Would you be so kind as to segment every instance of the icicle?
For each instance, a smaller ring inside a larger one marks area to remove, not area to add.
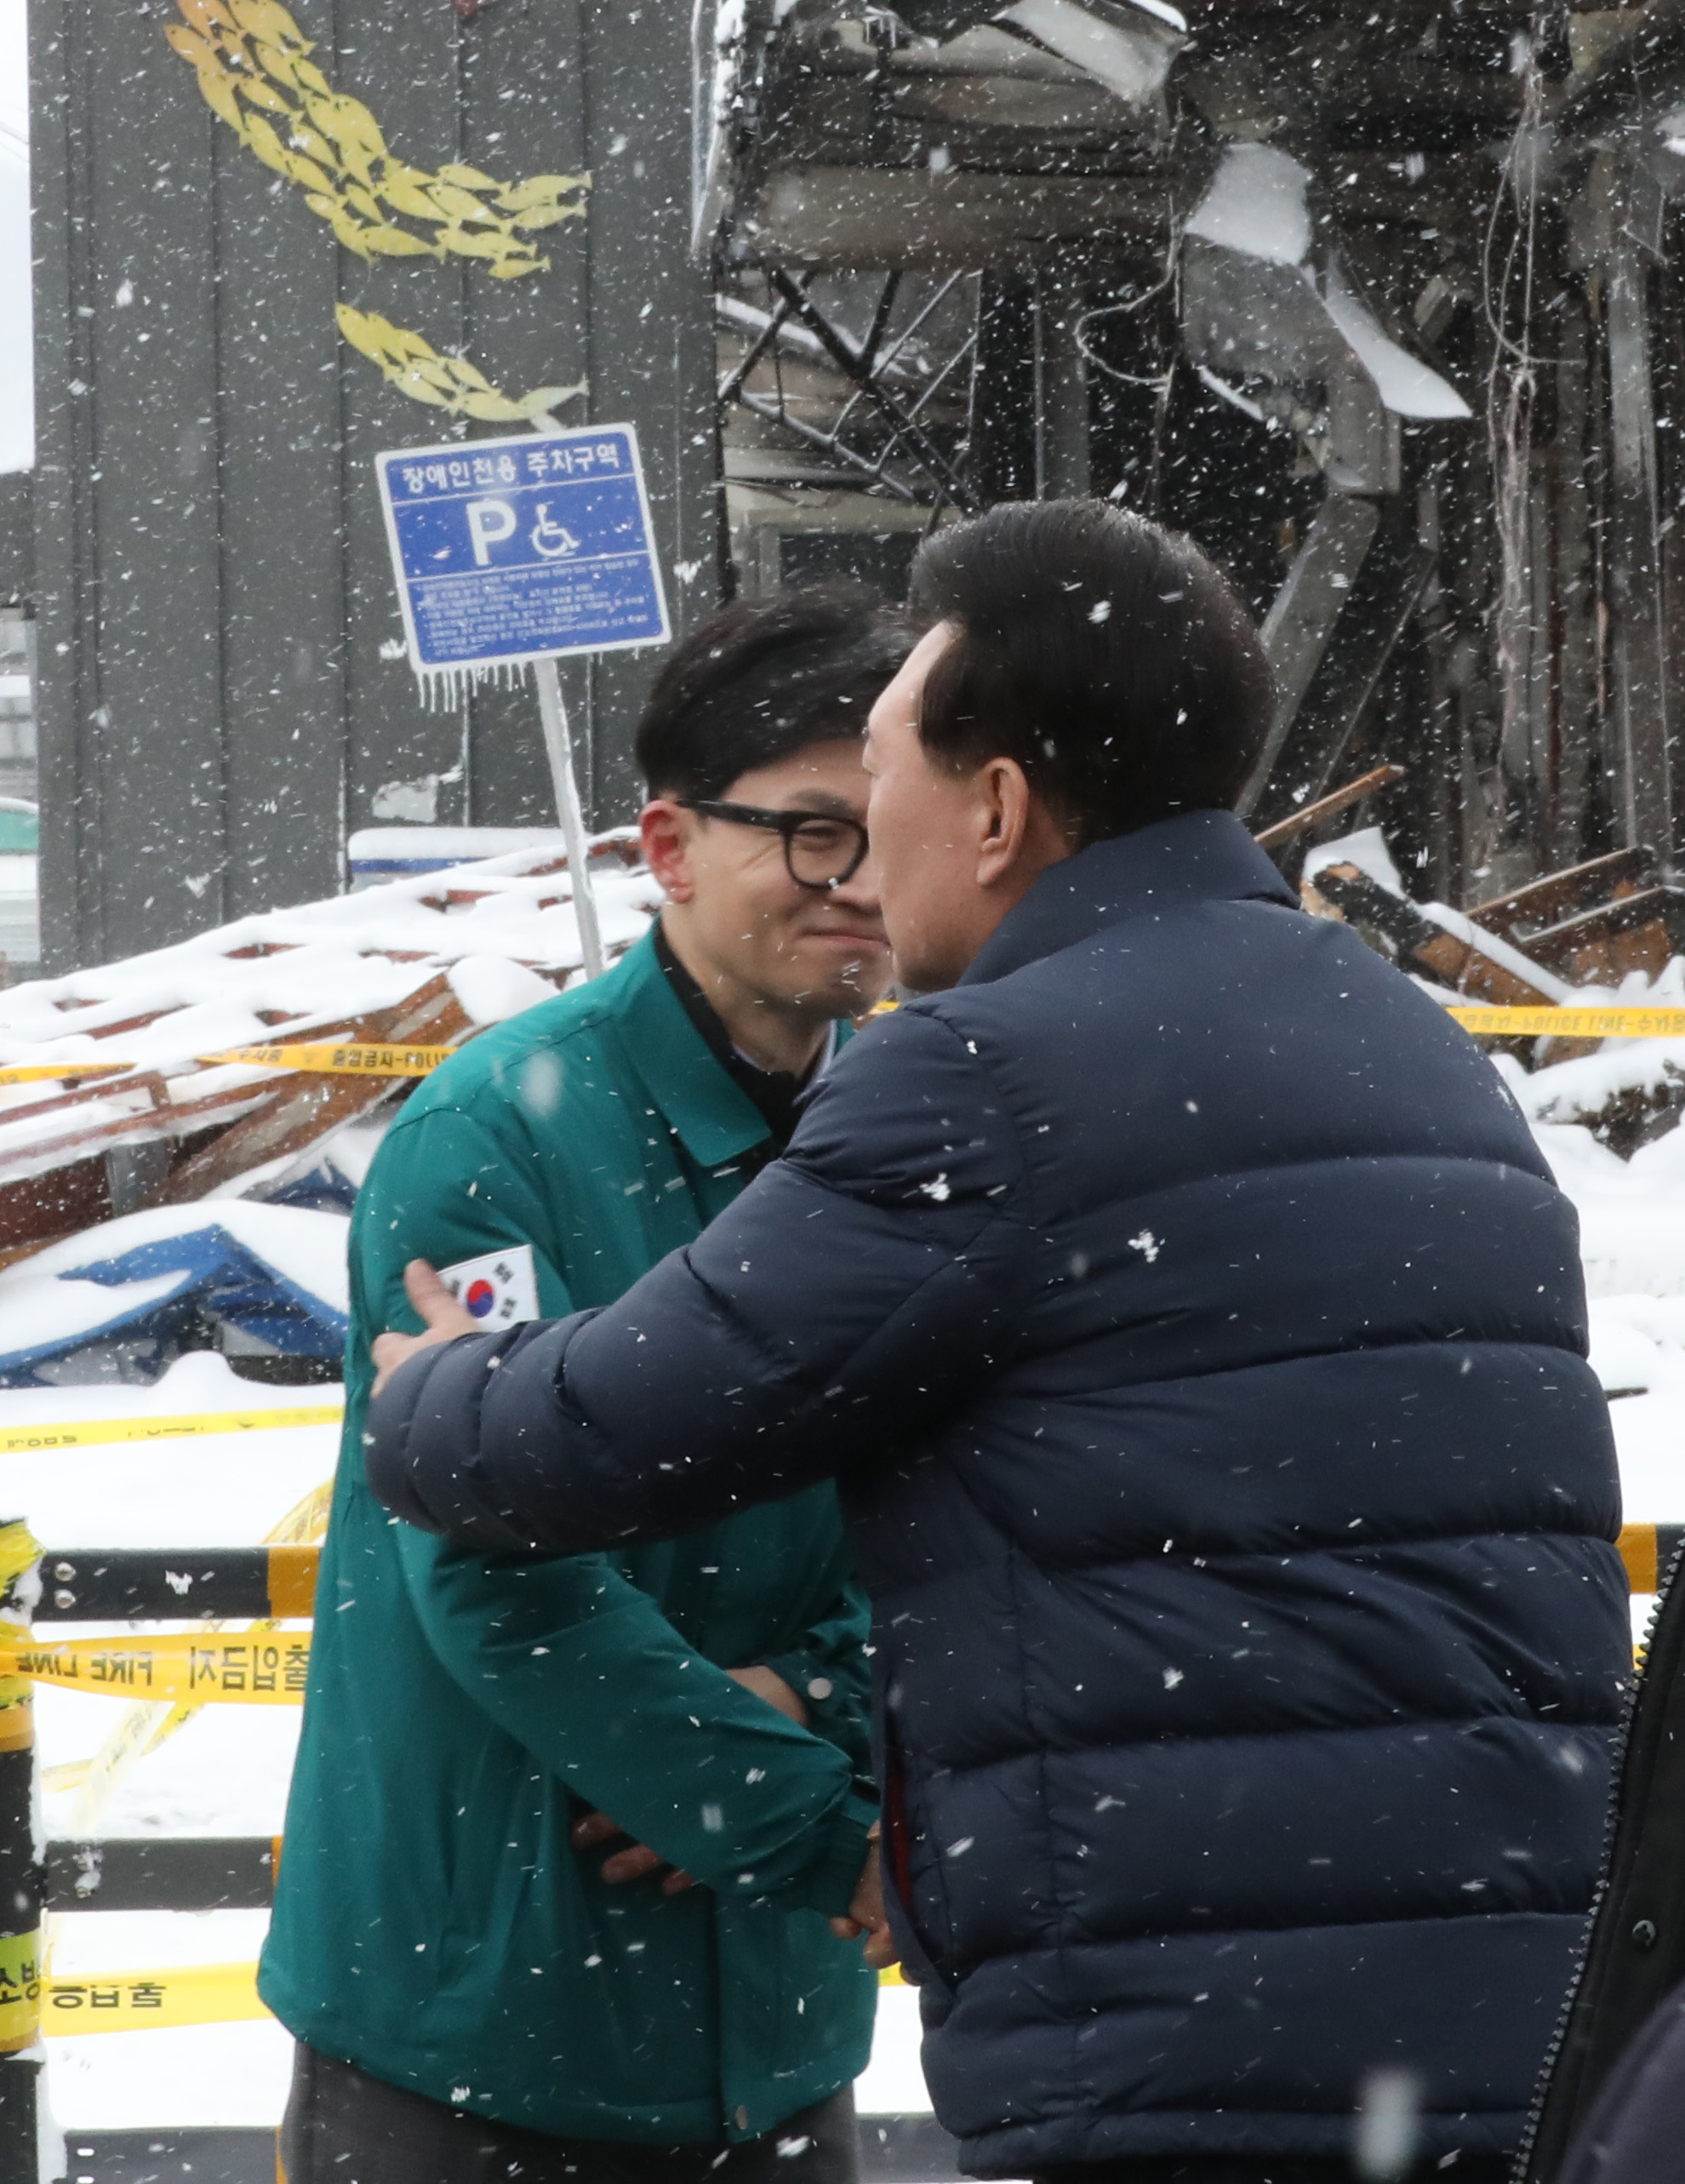
[[[420,667],[414,670],[423,708],[430,712],[437,710],[459,711],[482,684],[489,683],[500,689],[519,689],[526,686],[529,661],[500,661],[447,667]]]

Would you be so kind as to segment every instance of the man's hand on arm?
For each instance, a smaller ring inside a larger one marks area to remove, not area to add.
[[[781,1676],[763,1664],[726,1671],[733,1680],[756,1694],[801,1728],[807,1726],[808,1714],[803,1701]],[[669,1864],[660,1854],[645,1844],[629,1843],[605,1859],[600,1877],[609,1884],[622,1884],[659,1871]],[[576,1822],[569,1832],[573,1849],[582,1851],[626,1836],[626,1831],[605,1813],[591,1812]],[[696,1885],[694,1878],[680,1869],[669,1867],[661,1884],[664,1895],[675,1895]],[[842,1934],[848,1922],[832,1921],[833,1930]]]
[[[574,1823],[569,1832],[570,1846],[576,1851],[588,1850],[607,1843],[619,1841],[625,1844],[604,1860],[600,1878],[609,1885],[621,1884],[665,1869],[661,1886],[662,1894],[671,1896],[697,1885],[693,1876],[672,1866],[651,1847],[627,1840],[626,1831],[605,1813],[590,1812]]]
[[[378,1372],[372,1392],[378,1396],[396,1369],[414,1354],[466,1335],[483,1332],[473,1318],[460,1305],[432,1266],[423,1258],[411,1260],[404,1268],[403,1284],[410,1305],[424,1324],[425,1332],[413,1336],[389,1331],[375,1338],[370,1351]]]
[[[807,1728],[808,1722],[808,1710],[803,1701],[780,1673],[763,1664],[728,1670],[727,1673],[737,1683],[757,1695],[799,1727]]]
[[[841,1939],[851,1939],[864,1933],[866,1938],[864,1953],[866,1962],[875,1969],[883,1970],[897,1962],[895,1948],[888,1926],[883,1896],[879,1825],[871,1827],[866,1858],[846,1917],[834,1917],[829,1921],[832,1933]]]

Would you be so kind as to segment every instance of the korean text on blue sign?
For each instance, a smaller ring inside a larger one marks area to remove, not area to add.
[[[413,666],[422,674],[668,642],[670,632],[635,432],[630,425],[615,425],[380,454],[376,463]]]

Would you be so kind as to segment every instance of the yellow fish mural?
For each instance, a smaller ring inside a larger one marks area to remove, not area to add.
[[[460,258],[480,263],[496,279],[516,279],[549,267],[533,237],[551,226],[583,215],[590,175],[540,174],[508,184],[460,163],[424,171],[395,155],[367,106],[334,88],[309,57],[316,49],[278,0],[177,0],[182,20],[164,29],[172,49],[192,66],[206,102],[260,160],[297,189],[342,246],[362,258]],[[544,421],[552,404],[584,392],[584,385],[539,388],[515,397],[500,392],[466,359],[440,355],[420,335],[341,302],[335,313],[343,336],[411,398],[484,421]]]

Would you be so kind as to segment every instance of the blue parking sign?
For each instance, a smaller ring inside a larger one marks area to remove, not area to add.
[[[381,453],[376,463],[412,666],[422,677],[669,642],[670,629],[634,428],[627,424]]]

